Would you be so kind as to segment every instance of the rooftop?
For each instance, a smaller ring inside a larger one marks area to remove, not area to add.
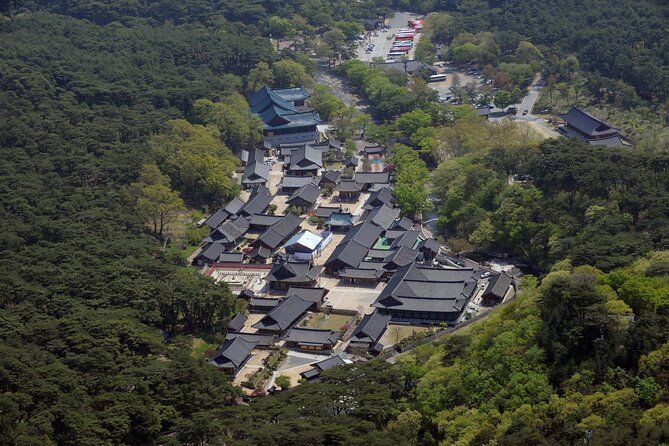
[[[255,342],[251,342],[240,337],[235,337],[231,339],[227,339],[212,357],[210,363],[219,367],[224,367],[228,368],[233,367],[237,369],[244,363],[257,343]]]
[[[342,334],[340,331],[336,331],[323,329],[315,329],[296,327],[292,327],[284,338],[285,341],[303,344],[319,345],[328,344],[335,344]]]
[[[320,236],[312,233],[312,232],[306,230],[295,235],[288,240],[285,245],[286,248],[292,245],[299,245],[303,246],[308,249],[312,250],[316,249],[323,240],[324,239]]]
[[[568,124],[584,134],[592,137],[608,135],[617,135],[620,131],[620,129],[610,126],[592,115],[577,107],[572,107],[569,112],[559,116]]]
[[[261,330],[279,331],[283,331],[287,329],[301,317],[314,303],[303,299],[296,295],[292,295],[282,301],[258,322],[253,324],[253,328]]]
[[[389,315],[382,315],[377,311],[375,311],[370,314],[366,314],[359,323],[351,338],[350,338],[352,342],[359,342],[376,343],[382,336],[391,318]]]
[[[472,268],[446,269],[421,267],[414,263],[399,268],[372,306],[378,308],[389,308],[410,311],[443,312],[460,312],[469,298],[476,289],[477,282],[473,276],[474,272]]]

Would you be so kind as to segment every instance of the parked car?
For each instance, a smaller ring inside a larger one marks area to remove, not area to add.
[[[528,113],[528,109],[524,109],[522,113],[522,115],[527,115]]]

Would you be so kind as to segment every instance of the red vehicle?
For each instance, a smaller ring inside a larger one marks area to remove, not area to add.
[[[412,35],[398,35],[395,37],[395,41],[412,41],[414,40],[414,36]]]

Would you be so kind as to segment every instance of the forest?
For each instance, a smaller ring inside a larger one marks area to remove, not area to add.
[[[564,59],[574,54],[586,74],[594,82],[604,80],[620,80],[634,89],[639,96],[658,105],[664,104],[667,98],[669,40],[665,28],[668,4],[658,0],[602,2],[597,0],[552,2],[543,0],[528,2],[478,0],[470,1],[441,0],[412,2],[413,7],[424,13],[445,12],[450,19],[438,18],[433,42],[457,46],[463,55],[480,50],[488,58],[478,59],[484,65],[504,57],[522,41],[527,41],[537,46],[546,59]]]
[[[526,37],[542,51],[565,60],[572,52],[590,73],[631,84],[641,98],[659,103],[666,99],[666,44],[660,3],[645,0],[640,8],[619,1],[613,14],[606,4],[584,1],[589,14],[543,2],[526,5],[535,21],[509,2],[430,2],[411,4],[381,0],[356,2],[321,0],[276,2],[188,1],[1,1],[0,9],[0,265],[0,445],[201,445],[572,444],[582,440],[585,429],[593,430],[592,445],[627,444],[655,445],[669,442],[668,256],[669,176],[666,153],[605,151],[567,140],[540,142],[516,128],[485,128],[466,106],[440,106],[423,81],[411,82],[350,62],[339,69],[379,110],[386,122],[375,124],[324,94],[321,103],[345,138],[361,133],[393,147],[389,166],[395,169],[398,200],[405,214],[419,215],[427,210],[428,165],[441,163],[432,176],[441,224],[462,249],[478,248],[517,255],[547,276],[524,281],[522,297],[466,330],[420,348],[394,366],[378,360],[331,370],[321,383],[298,387],[244,406],[235,406],[240,392],[221,374],[191,353],[190,333],[218,334],[240,304],[228,289],[184,267],[183,258],[163,249],[165,225],[191,210],[208,211],[239,192],[229,175],[238,165],[230,149],[257,145],[260,123],[246,112],[243,95],[265,83],[280,87],[312,83],[314,64],[304,52],[276,52],[267,38],[301,34],[310,40],[322,32],[359,30],[361,21],[414,5],[423,12],[446,11],[460,18],[445,42],[463,32],[509,29],[513,48]]]

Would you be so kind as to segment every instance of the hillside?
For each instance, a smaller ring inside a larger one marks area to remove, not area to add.
[[[362,31],[362,22],[409,7],[401,2],[320,0],[276,2],[228,1],[0,1],[0,445],[150,445],[450,445],[575,444],[592,429],[591,445],[669,443],[669,176],[667,153],[594,148],[574,139],[540,141],[512,124],[487,125],[469,105],[444,105],[420,74],[410,80],[397,70],[386,72],[352,60],[352,38]],[[439,233],[454,251],[475,250],[508,253],[533,267],[538,276],[524,279],[520,297],[492,311],[487,319],[418,349],[395,365],[376,359],[324,371],[322,380],[244,403],[240,387],[204,359],[224,341],[230,319],[248,305],[226,286],[184,262],[211,232],[196,223],[240,195],[238,153],[263,144],[263,121],[249,109],[246,97],[265,83],[277,88],[309,86],[310,105],[328,121],[348,157],[363,138],[388,148],[384,167],[393,174],[396,214],[418,221],[433,209],[439,217]],[[623,2],[605,19],[606,2],[585,2],[586,15],[564,4],[532,3],[524,12],[507,2],[436,2],[411,4],[423,12],[448,11],[462,19],[443,38],[494,29],[500,39],[512,41],[510,57],[519,57],[518,42],[524,36],[563,61],[576,52],[585,72],[611,80],[634,99],[659,107],[666,98],[666,39],[660,2]],[[314,82],[317,66],[311,54],[320,54],[383,119],[380,123]],[[275,42],[290,40],[298,50],[275,51]]]

